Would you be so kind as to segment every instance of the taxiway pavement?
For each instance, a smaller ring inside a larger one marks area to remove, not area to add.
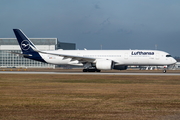
[[[115,73],[99,72],[38,72],[22,71],[0,71],[0,74],[52,74],[67,75],[150,75],[165,76],[180,76],[180,73],[139,73],[141,72],[137,73],[130,73],[132,72],[128,73]]]

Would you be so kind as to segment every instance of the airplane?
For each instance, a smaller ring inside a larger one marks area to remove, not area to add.
[[[113,70],[111,69],[120,70],[126,70],[128,65],[149,66],[163,66],[172,65],[176,63],[177,61],[168,53],[163,51],[155,50],[85,50],[63,50],[43,51],[39,50],[30,40],[22,31],[21,29],[13,29],[15,35],[22,51],[22,53],[18,53],[12,52],[10,53],[17,54],[18,54],[26,58],[47,63],[58,65],[68,65],[83,66],[83,72],[101,72],[101,70]],[[166,68],[164,68],[163,72],[165,73],[166,72]]]

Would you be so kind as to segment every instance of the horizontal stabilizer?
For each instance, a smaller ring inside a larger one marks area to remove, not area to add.
[[[8,53],[14,54],[22,56],[27,56],[25,57],[33,56],[30,54],[25,54],[14,52],[9,51]]]

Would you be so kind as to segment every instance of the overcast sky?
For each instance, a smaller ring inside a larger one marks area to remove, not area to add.
[[[33,38],[50,38],[48,37],[58,38],[59,41],[63,42],[76,43],[76,49],[101,49],[101,43],[104,49],[155,49],[155,44],[157,44],[158,51],[159,50],[165,51],[169,53],[173,56],[180,56],[180,9],[180,0],[0,0],[0,38],[15,38],[12,28],[20,28],[28,37]]]

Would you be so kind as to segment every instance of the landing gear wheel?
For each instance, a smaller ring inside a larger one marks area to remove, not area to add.
[[[88,69],[88,72],[95,72],[95,69]]]
[[[163,73],[166,73],[166,70],[163,70]]]
[[[101,72],[101,70],[96,70],[96,72]]]
[[[88,70],[87,69],[83,69],[83,72],[87,72]]]

